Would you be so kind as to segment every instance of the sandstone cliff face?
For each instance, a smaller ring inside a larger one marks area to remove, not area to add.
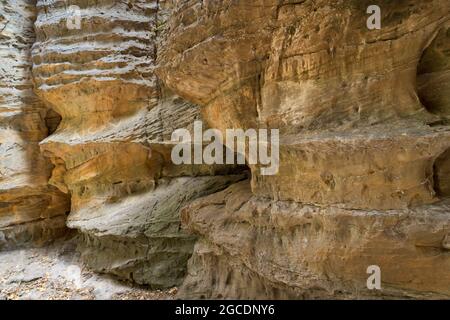
[[[326,204],[344,204],[350,207],[391,209],[436,201],[427,169],[437,157],[448,149],[449,134],[426,124],[438,124],[445,111],[433,113],[420,103],[416,90],[416,70],[423,52],[439,32],[447,38],[448,0],[419,4],[415,1],[398,4],[383,3],[383,29],[369,31],[366,26],[366,9],[369,2],[303,2],[255,1],[253,6],[243,2],[213,1],[202,5],[196,1],[178,2],[177,10],[172,19],[168,42],[160,58],[162,65],[159,73],[167,85],[184,96],[205,106],[202,111],[212,127],[227,128],[271,127],[281,129],[280,173],[271,177],[261,177],[256,169],[253,173],[253,189],[258,195],[302,202]],[[422,72],[427,74],[426,68],[445,69],[445,63],[428,58],[429,65],[424,64]],[[441,100],[442,106],[433,108],[447,110],[448,104]],[[431,145],[429,150],[417,145],[422,142]],[[444,46],[441,50],[442,60],[446,61]],[[445,87],[438,90],[445,96]]]
[[[251,192],[248,185],[233,186],[221,193],[197,201],[184,210],[184,225],[200,237],[189,266],[189,272],[182,291],[184,297],[276,298],[377,296],[394,297],[450,297],[448,236],[450,215],[448,205],[450,146],[448,71],[450,58],[448,54],[450,7],[449,0],[381,2],[382,29],[370,31],[366,26],[366,10],[372,1],[223,1],[173,1],[174,10],[159,62],[158,73],[167,86],[183,97],[201,105],[204,118],[214,128],[280,128],[280,171],[274,176],[261,176],[258,167],[252,167]],[[377,292],[366,289],[366,268],[377,264],[382,270],[383,291]]]
[[[5,249],[28,243],[41,244],[66,232],[65,223],[65,215],[69,208],[69,203],[67,197],[56,189],[48,184],[51,168],[50,162],[40,154],[38,143],[47,136],[46,116],[47,110],[34,94],[31,78],[31,68],[30,49],[34,40],[33,23],[36,16],[33,1],[1,1],[0,6],[0,189],[0,249]]]
[[[450,0],[380,0],[382,29],[370,31],[366,25],[368,0],[305,1],[279,0],[148,0],[118,1],[8,0],[0,2],[0,249],[31,240],[41,242],[66,232],[65,225],[78,231],[80,256],[92,269],[158,288],[182,285],[179,297],[192,298],[450,298],[450,40]],[[195,120],[203,120],[211,128],[275,128],[280,130],[280,169],[274,176],[263,176],[258,165],[250,165],[251,178],[239,166],[173,165],[171,134],[177,128],[191,129]],[[368,266],[380,266],[383,290],[369,290],[366,285]]]
[[[170,159],[171,144],[170,139],[173,129],[189,127],[199,116],[198,107],[182,100],[160,86],[154,72],[160,20],[158,1],[141,0],[130,2],[104,1],[95,4],[82,1],[73,1],[80,9],[81,24],[79,29],[67,29],[67,20],[73,18],[64,1],[39,1],[36,26],[37,40],[33,48],[33,72],[38,95],[63,118],[58,129],[41,143],[42,152],[51,159],[55,166],[50,182],[62,191],[70,194],[72,203],[67,223],[70,228],[78,229],[82,235],[80,247],[84,261],[95,270],[112,273],[126,279],[156,287],[168,287],[180,284],[185,273],[186,262],[192,253],[195,237],[180,231],[179,208],[193,199],[225,188],[230,184],[242,179],[242,175],[227,175],[233,168],[211,168],[204,166],[174,166]]]
[[[244,181],[221,192],[196,201],[183,210],[183,222],[193,233],[202,235],[201,240],[196,244],[195,253],[189,264],[188,275],[180,293],[182,297],[199,298],[217,298],[232,297],[241,299],[356,298],[384,297],[421,298],[448,298],[450,279],[449,275],[450,261],[448,254],[448,234],[450,223],[448,216],[450,205],[448,199],[436,205],[421,206],[405,210],[352,210],[336,207],[323,207],[292,202],[262,199],[252,195],[248,181]],[[382,272],[382,291],[369,291],[366,286],[367,266],[379,265]]]

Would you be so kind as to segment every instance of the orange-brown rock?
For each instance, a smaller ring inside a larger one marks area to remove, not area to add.
[[[237,199],[227,199],[229,191],[200,200],[185,210],[185,226],[200,236],[182,292],[184,297],[270,298],[285,297],[354,297],[359,295],[393,297],[449,297],[450,280],[446,275],[450,258],[446,242],[450,217],[447,201],[450,145],[448,71],[450,60],[448,53],[450,6],[449,0],[378,2],[381,12],[381,29],[369,30],[367,8],[373,1],[291,1],[275,0],[229,1],[199,1],[173,1],[174,9],[163,49],[158,56],[159,65],[157,73],[168,87],[181,96],[201,105],[202,114],[210,126],[224,130],[228,128],[275,128],[280,130],[280,168],[277,175],[261,176],[258,166],[252,166],[251,193],[255,208],[233,209]],[[384,291],[364,291],[367,266],[378,263],[382,269]],[[304,223],[296,227],[296,217],[302,217],[304,208],[312,208],[321,225]],[[283,214],[282,206],[292,209],[282,229],[273,218]],[[264,221],[263,225],[253,219],[241,220],[241,212]],[[262,210],[268,199],[272,199],[270,210]]]
[[[192,253],[195,238],[180,230],[179,208],[193,199],[225,188],[230,184],[246,177],[241,175],[226,175],[235,168],[196,166],[177,167],[171,163],[170,152],[173,144],[170,140],[173,129],[189,128],[199,116],[198,106],[186,102],[171,93],[160,84],[154,73],[160,17],[158,1],[139,0],[131,2],[104,1],[95,4],[83,1],[72,1],[78,6],[81,19],[80,29],[68,29],[67,20],[72,19],[71,11],[67,11],[64,1],[38,1],[38,17],[36,22],[37,40],[33,48],[33,72],[38,95],[63,118],[56,131],[41,143],[42,152],[56,164],[50,182],[62,191],[70,194],[72,203],[67,225],[81,232],[80,250],[84,261],[95,270],[112,273],[126,279],[160,288],[179,285],[184,277],[187,260]]]
[[[51,170],[51,163],[39,153],[39,142],[47,136],[48,130],[46,123],[47,110],[43,103],[34,95],[31,77],[31,67],[30,48],[34,41],[33,23],[36,16],[35,9],[32,1],[24,1],[1,1],[0,6],[0,250],[28,243],[35,244],[42,244],[55,237],[63,235],[66,231],[65,224],[66,213],[69,209],[69,203],[66,196],[48,183]]]

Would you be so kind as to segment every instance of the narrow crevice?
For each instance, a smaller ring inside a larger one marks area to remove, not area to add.
[[[48,130],[47,136],[48,135],[50,135],[54,133],[57,129],[62,119],[61,115],[52,109],[49,109],[45,117],[45,124]]]
[[[434,189],[436,192],[437,196],[441,198],[450,197],[450,149],[448,149],[440,155],[436,160],[433,167],[434,173]]]

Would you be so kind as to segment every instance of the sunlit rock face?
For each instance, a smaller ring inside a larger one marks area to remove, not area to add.
[[[47,184],[52,168],[50,161],[42,156],[39,149],[39,142],[47,136],[48,130],[46,123],[47,110],[34,94],[31,78],[31,66],[30,49],[34,39],[33,23],[36,17],[35,7],[33,1],[1,1],[0,6],[0,249],[6,249],[26,244],[43,244],[49,240],[62,235],[66,232],[65,223],[66,212],[70,209],[67,197],[56,188]]]
[[[38,17],[35,24],[37,36],[33,49],[33,74],[38,94],[62,119],[56,131],[41,143],[41,150],[55,165],[50,182],[71,197],[71,212],[68,218],[68,226],[81,232],[80,251],[85,262],[93,269],[114,274],[122,278],[160,288],[179,285],[184,277],[187,260],[192,253],[195,237],[180,230],[179,209],[193,199],[225,188],[230,184],[245,178],[242,174],[227,175],[236,171],[234,167],[174,166],[171,160],[171,134],[177,128],[189,128],[200,117],[198,106],[187,102],[174,95],[159,82],[154,73],[158,35],[163,29],[161,25],[167,13],[164,2],[139,0],[130,2],[106,1],[95,2],[71,1],[80,20],[79,28],[71,28],[76,23],[72,6],[68,11],[66,1],[37,1]]]
[[[450,264],[448,241],[450,213],[448,209],[450,148],[448,69],[450,61],[448,53],[450,8],[449,0],[377,2],[381,12],[381,29],[368,30],[366,10],[373,1],[287,1],[277,0],[227,1],[175,1],[158,61],[158,73],[165,85],[184,98],[201,105],[201,114],[212,128],[278,128],[280,132],[280,169],[277,175],[263,176],[254,166],[250,184],[236,191],[233,186],[222,193],[198,200],[184,210],[184,225],[201,239],[190,262],[188,275],[181,292],[184,297],[278,298],[283,297],[450,297],[450,279],[446,271]],[[383,291],[368,290],[366,268],[377,264],[382,270]],[[242,189],[250,195],[237,205],[231,194],[242,195]]]

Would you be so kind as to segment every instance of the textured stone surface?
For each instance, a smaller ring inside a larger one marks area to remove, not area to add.
[[[9,248],[27,243],[40,244],[65,233],[65,215],[69,208],[69,203],[67,197],[56,189],[48,184],[51,168],[51,163],[40,154],[38,143],[47,136],[46,118],[47,110],[34,94],[31,78],[31,66],[30,49],[34,40],[33,23],[36,16],[33,1],[1,1],[0,6],[0,249]]]
[[[427,0],[380,1],[382,29],[370,30],[366,27],[367,9],[372,0],[303,0],[141,0],[127,1],[41,0],[36,2],[18,1],[3,1],[0,5],[0,165],[0,244],[55,237],[66,225],[80,232],[80,257],[93,269],[157,288],[182,285],[179,296],[187,298],[450,298],[450,113],[449,70],[450,0]],[[224,130],[230,128],[276,128],[280,130],[280,169],[275,176],[262,176],[257,165],[250,166],[250,178],[236,166],[174,165],[170,159],[172,131],[181,127],[191,130],[194,120],[205,120],[207,126]],[[382,290],[367,290],[367,266],[380,265]],[[73,19],[67,5],[78,5],[82,21],[79,29],[68,29],[67,20]],[[40,100],[32,94],[29,68],[32,63],[35,88]],[[63,193],[71,197],[71,212],[66,222],[67,201]],[[31,28],[37,13],[35,40]]]
[[[168,11],[161,2],[161,16],[157,1],[140,0],[131,2],[104,1],[100,3],[72,1],[81,8],[81,29],[67,30],[66,21],[70,16],[63,1],[38,1],[37,40],[33,48],[33,72],[39,96],[63,118],[55,132],[41,143],[42,152],[56,164],[50,182],[64,192],[70,193],[72,203],[67,225],[82,232],[80,247],[83,260],[94,270],[112,273],[122,278],[160,288],[165,288],[180,284],[185,273],[186,263],[192,252],[194,238],[180,231],[179,208],[190,200],[225,188],[244,176],[226,176],[235,167],[173,166],[170,157],[172,132],[179,128],[191,128],[194,121],[200,117],[198,106],[188,103],[174,95],[160,84],[154,73],[158,34]]]
[[[449,200],[434,205],[420,206],[413,209],[380,211],[350,210],[332,206],[322,207],[284,201],[264,200],[252,195],[248,181],[243,181],[219,193],[197,200],[183,210],[182,216],[183,222],[192,232],[201,236],[189,265],[189,272],[181,293],[181,297],[196,298],[215,298],[232,297],[245,299],[268,298],[272,299],[287,298],[365,298],[369,297],[428,298],[450,298],[449,276],[450,260],[446,238],[450,233]],[[382,292],[371,291],[366,288],[367,275],[366,270],[369,265],[378,265],[382,271]]]
[[[167,40],[159,57],[160,62],[159,73],[167,85],[183,96],[203,105],[202,111],[210,126],[222,129],[236,127],[243,128],[268,127],[280,129],[282,136],[280,150],[280,174],[268,179],[260,178],[258,169],[252,171],[254,192],[265,196],[310,203],[333,204],[342,203],[351,207],[389,209],[404,207],[412,202],[430,203],[438,200],[424,181],[431,175],[423,169],[430,167],[439,155],[449,148],[447,126],[431,133],[428,124],[441,124],[446,112],[432,112],[420,103],[416,90],[416,71],[424,50],[429,48],[421,64],[420,72],[435,71],[429,80],[444,83],[429,95],[439,100],[432,109],[447,109],[444,99],[449,95],[444,81],[433,80],[447,69],[446,47],[448,36],[449,0],[437,0],[428,2],[406,1],[395,3],[387,1],[381,2],[383,27],[379,30],[368,30],[366,26],[366,9],[371,1],[303,1],[224,1],[202,3],[195,1],[177,1],[177,9],[172,18]],[[428,144],[403,146],[403,135],[410,135],[413,130],[415,135],[432,136],[433,143],[443,144],[435,150],[428,150]],[[426,155],[419,161],[407,151],[392,150],[391,143],[401,148],[412,148]],[[329,145],[309,143],[300,154],[293,154],[293,146],[326,139]],[[376,153],[382,162],[371,163],[372,153]],[[322,154],[331,155],[334,159],[321,161]],[[369,185],[375,187],[369,192],[364,191]],[[357,178],[349,177],[349,171],[354,172]],[[293,164],[298,165],[298,170],[291,170]],[[403,169],[414,174],[401,174]],[[348,185],[357,190],[348,192]],[[437,54],[440,60],[433,59]]]
[[[82,266],[79,255],[76,251],[76,238],[68,241],[56,241],[47,247],[39,248],[25,248],[18,250],[0,252],[0,300],[7,300],[120,300],[149,300],[172,299],[175,292],[175,288],[165,291],[152,291],[117,280],[110,276],[97,274]]]
[[[183,225],[201,237],[189,266],[189,275],[181,291],[183,297],[267,298],[336,297],[449,297],[450,280],[446,272],[450,259],[446,237],[450,215],[448,208],[448,191],[450,132],[448,113],[448,56],[450,5],[448,0],[416,1],[381,1],[381,30],[368,30],[366,8],[374,1],[270,1],[173,1],[175,9],[169,21],[169,30],[158,58],[158,74],[167,86],[179,95],[202,106],[201,113],[210,126],[223,130],[227,128],[278,128],[280,132],[280,171],[274,176],[261,176],[257,166],[252,166],[251,192],[247,187],[248,202],[236,200],[242,192],[234,189],[208,197],[185,209]],[[366,268],[372,264],[379,264],[382,271],[383,291],[365,291]],[[289,213],[281,228],[275,218],[286,214],[284,206]],[[311,222],[296,223],[310,210]]]
[[[167,288],[181,284],[186,272],[186,263],[192,254],[195,237],[184,232],[180,231],[180,221],[179,212],[181,208],[195,198],[223,189],[230,184],[244,178],[238,175],[236,176],[197,177],[196,178],[184,177],[169,179],[160,179],[156,188],[143,194],[131,196],[116,204],[105,206],[96,210],[83,210],[69,216],[68,226],[79,229],[84,235],[81,251],[83,260],[96,270],[111,273],[140,284],[148,284],[156,288]]]

